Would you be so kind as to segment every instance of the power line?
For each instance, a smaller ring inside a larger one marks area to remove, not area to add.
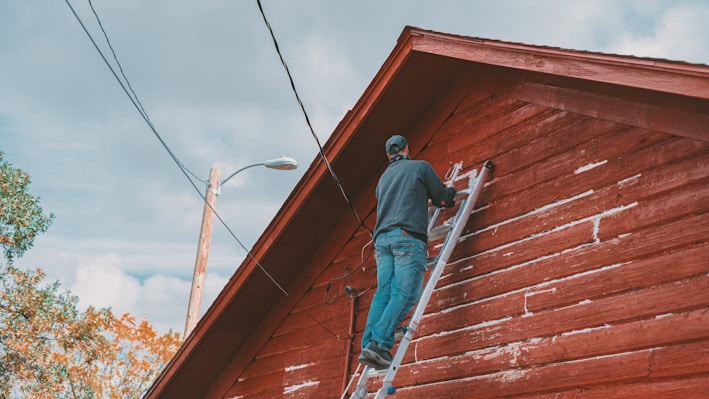
[[[97,13],[89,0],[89,4],[110,48],[116,62],[125,81],[125,84],[118,75],[115,70],[102,51],[69,1],[65,0],[67,5],[105,63],[121,87],[150,129],[168,153],[195,190],[202,199],[210,208],[220,222],[227,230],[232,237],[254,262],[267,277],[288,297],[288,293],[275,279],[258,261],[238,238],[212,205],[207,201],[206,197],[195,184],[188,174],[195,175],[185,167],[179,160],[155,128],[131,86],[109,41],[108,36],[102,25]]]
[[[367,226],[366,226],[347,195],[335,172],[325,154],[322,146],[313,128],[306,110],[296,88],[293,78],[281,52],[275,35],[267,18],[264,11],[260,0],[256,0],[262,16],[270,34],[275,47],[275,49],[286,72],[293,92],[304,116],[311,133],[318,147],[320,156],[323,160],[329,171],[334,181],[340,190],[349,207],[353,212],[359,223],[363,227],[373,236],[373,231]]]

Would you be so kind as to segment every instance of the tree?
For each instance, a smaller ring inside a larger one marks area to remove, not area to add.
[[[27,188],[30,180],[27,174],[2,161],[0,152],[0,186],[3,196],[0,206],[0,238],[5,262],[0,261],[0,383],[0,399],[27,398],[69,398],[73,399],[106,398],[137,398],[141,396],[180,346],[180,335],[172,331],[159,335],[145,319],[138,323],[129,313],[117,317],[108,309],[89,308],[81,312],[77,306],[78,298],[67,291],[62,291],[59,282],[47,284],[43,282],[45,275],[41,269],[23,271],[13,266],[13,259],[20,256],[31,246],[37,233],[46,231],[53,217],[44,215],[37,198],[28,193]]]
[[[38,233],[45,232],[49,227],[54,216],[51,214],[47,216],[43,214],[43,210],[39,205],[39,198],[32,195],[26,190],[30,182],[30,176],[21,170],[13,168],[10,164],[3,160],[3,153],[0,151],[0,244],[6,258],[10,262],[15,256],[20,256],[33,245],[34,239]]]

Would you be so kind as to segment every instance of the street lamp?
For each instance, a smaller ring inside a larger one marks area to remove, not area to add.
[[[287,157],[282,157],[252,164],[244,167],[236,171],[220,182],[220,173],[218,168],[211,168],[206,193],[198,246],[186,320],[184,333],[183,337],[186,338],[191,332],[197,323],[199,316],[200,309],[208,256],[214,219],[214,211],[216,208],[216,197],[220,194],[221,186],[237,174],[246,169],[258,166],[264,166],[268,168],[279,170],[292,170],[298,168],[298,163],[293,158]]]

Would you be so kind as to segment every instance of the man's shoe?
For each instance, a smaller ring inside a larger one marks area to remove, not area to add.
[[[358,361],[359,363],[377,370],[382,370],[388,368],[378,363],[370,361],[370,360],[365,357],[364,353],[363,353],[359,355]]]
[[[388,350],[382,348],[374,341],[370,341],[367,346],[363,348],[360,358],[360,362],[364,364],[371,365],[376,368],[380,369],[384,369],[388,368],[391,364],[392,360],[392,356]],[[366,361],[367,363],[363,362]]]

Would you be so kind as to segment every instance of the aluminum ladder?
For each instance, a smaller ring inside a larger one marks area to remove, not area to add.
[[[395,393],[396,389],[393,385],[393,381],[420,322],[433,292],[452,253],[457,243],[488,177],[495,166],[489,161],[485,161],[479,171],[474,171],[469,175],[468,188],[457,193],[456,198],[464,197],[459,202],[459,208],[454,217],[438,225],[441,209],[437,208],[429,212],[429,223],[428,228],[430,241],[436,241],[445,235],[445,239],[437,257],[429,260],[429,265],[435,264],[408,325],[404,330],[404,334],[399,345],[389,368],[384,370],[378,370],[370,366],[366,366],[360,377],[355,390],[349,399],[363,399],[368,395],[367,384],[369,378],[384,375],[383,385],[377,392],[375,398],[380,399]],[[449,182],[454,182],[458,174],[462,169],[462,163],[456,163],[453,168]],[[342,396],[344,397],[349,388],[349,384]],[[352,378],[356,376],[357,370]]]

